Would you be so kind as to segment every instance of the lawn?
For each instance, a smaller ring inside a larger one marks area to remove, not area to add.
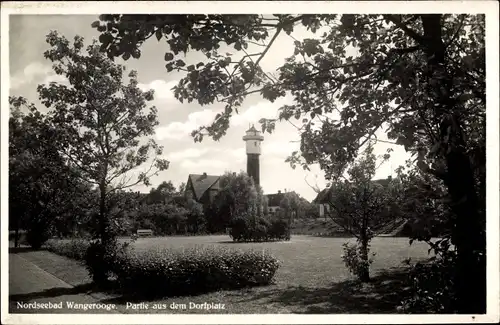
[[[237,249],[264,249],[268,250],[281,261],[282,265],[277,273],[276,280],[277,284],[305,286],[317,286],[348,279],[350,276],[341,259],[342,251],[342,244],[347,241],[354,242],[354,239],[304,236],[294,235],[290,242],[246,243],[234,243],[226,236],[219,236],[139,238],[134,245],[138,251],[143,250],[169,248],[193,247],[199,245],[223,245]],[[421,258],[427,256],[427,244],[415,243],[410,246],[407,238],[380,237],[373,239],[371,250],[376,253],[375,260],[372,266],[375,272],[392,267],[401,266],[401,261],[407,258]]]
[[[224,245],[239,249],[267,249],[283,263],[275,276],[275,284],[270,286],[233,291],[222,291],[191,297],[177,297],[147,302],[150,309],[134,309],[125,307],[127,302],[134,302],[132,297],[122,297],[99,293],[92,293],[102,301],[117,304],[121,312],[130,313],[150,313],[154,312],[167,313],[205,313],[209,312],[224,313],[393,313],[407,291],[402,282],[406,275],[396,268],[403,266],[401,262],[405,259],[419,260],[429,256],[427,252],[428,246],[422,243],[414,243],[410,246],[407,238],[380,237],[372,240],[372,251],[376,253],[372,269],[373,281],[369,284],[358,284],[346,269],[341,259],[343,242],[353,239],[303,236],[294,235],[289,242],[255,243],[232,243],[227,236],[174,237],[140,238],[133,244],[138,251],[174,247],[179,248],[200,245]],[[85,292],[89,289],[84,271],[78,263],[48,252],[27,252],[22,255],[44,269]],[[225,309],[212,311],[189,309],[189,302],[198,304],[206,303],[224,304]],[[171,308],[172,303],[188,305],[187,310]],[[151,309],[154,307],[166,307],[166,309]]]

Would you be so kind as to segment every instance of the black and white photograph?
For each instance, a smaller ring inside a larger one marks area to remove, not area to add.
[[[19,2],[2,2],[1,208],[2,216],[2,324],[150,323],[231,324],[499,322],[499,208],[498,3],[494,1],[411,1],[375,2],[297,1]]]

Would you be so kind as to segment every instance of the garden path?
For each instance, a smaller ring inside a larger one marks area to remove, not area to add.
[[[102,304],[98,304],[98,300],[85,293],[82,292],[81,288],[77,288],[52,275],[26,259],[19,254],[13,253],[9,253],[9,313],[61,313],[65,314],[70,313],[117,313],[117,311],[102,309]],[[40,308],[33,308],[33,303],[42,304],[52,303],[52,309],[50,305]],[[93,308],[86,311],[79,308],[72,308],[70,304],[82,304],[78,307]],[[100,305],[101,309],[94,309]]]

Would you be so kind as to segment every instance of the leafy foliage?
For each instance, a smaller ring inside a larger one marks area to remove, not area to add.
[[[175,188],[171,181],[164,181],[155,188],[151,189],[146,200],[148,204],[159,203],[165,203],[170,199],[177,193]]]
[[[333,183],[328,192],[328,204],[333,208],[330,217],[348,233],[358,239],[359,248],[349,246],[345,246],[345,262],[348,268],[354,272],[363,281],[369,281],[369,243],[375,235],[375,230],[391,222],[393,218],[390,209],[396,195],[391,189],[390,183],[382,185],[373,181],[377,160],[370,145],[362,156],[348,171],[348,179]]]
[[[50,239],[43,245],[47,250],[56,254],[80,261],[84,261],[88,249],[90,245],[90,240],[80,239],[63,240],[55,239]]]
[[[219,185],[220,189],[214,198],[208,217],[208,223],[209,229],[213,232],[221,231],[226,228],[234,217],[241,216],[251,215],[256,216],[262,214],[263,199],[262,188],[257,190],[253,182],[253,179],[243,172],[237,173],[226,172],[219,180]]]
[[[366,271],[370,266],[373,262],[373,258],[365,259],[364,254],[363,247],[359,245],[355,244],[343,243],[343,252],[342,259],[344,263],[350,272],[359,278],[362,278],[365,274]],[[375,253],[372,253],[372,257],[375,256]]]
[[[52,141],[59,144],[58,151],[71,166],[77,169],[82,179],[99,189],[99,203],[98,226],[94,234],[102,240],[112,240],[114,229],[109,220],[109,197],[113,191],[121,190],[139,183],[149,184],[149,177],[168,167],[168,162],[157,157],[162,154],[162,148],[151,139],[141,145],[140,138],[152,135],[157,124],[156,107],[147,108],[147,103],[153,99],[153,92],[143,92],[139,89],[136,71],[131,71],[128,75],[128,81],[123,78],[125,68],[112,62],[101,53],[96,42],[84,49],[84,39],[76,35],[72,42],[52,31],[45,39],[50,47],[43,55],[53,63],[53,69],[55,73],[65,78],[69,84],[52,82],[48,85],[39,85],[38,90],[42,103],[51,109],[48,115],[48,123],[54,132]],[[138,180],[132,181],[129,174],[147,162],[152,152],[156,155],[146,172],[139,172]]]
[[[456,308],[456,300],[458,296],[455,283],[457,274],[456,265],[456,255],[453,252],[434,258],[429,262],[425,263],[418,263],[409,266],[409,272],[408,277],[411,285],[410,292],[412,293],[411,297],[402,301],[400,308],[407,313],[455,313],[459,312]]]
[[[18,231],[23,228],[27,230],[27,241],[34,248],[40,248],[44,242],[53,235],[73,232],[73,226],[80,222],[83,216],[81,214],[82,203],[89,188],[79,178],[76,170],[66,165],[64,160],[53,141],[53,132],[47,124],[47,116],[43,114],[21,97],[9,97],[11,113],[9,123],[9,228]]]
[[[89,243],[84,259],[86,267],[94,283],[104,288],[110,284],[110,279],[113,275],[114,267],[117,259],[127,251],[131,242],[120,243],[115,239],[111,241],[106,241],[94,240]]]
[[[279,266],[278,262],[273,256],[266,252],[248,251],[239,251],[216,247],[198,247],[193,249],[138,252],[130,250],[116,256],[113,262],[113,271],[123,289],[134,294],[151,297],[194,294],[223,289],[234,289],[249,286],[266,285],[271,282]]]
[[[394,213],[410,222],[412,230],[411,239],[416,240],[429,242],[434,237],[439,237],[445,239],[450,239],[451,231],[453,224],[453,214],[449,205],[449,200],[446,189],[441,182],[438,181],[430,175],[418,169],[411,166],[406,166],[406,168],[400,167],[397,171],[398,176],[394,183],[397,184],[397,191],[401,194],[395,198],[396,204],[393,209]]]
[[[207,223],[204,212],[202,204],[199,203],[193,200],[189,200],[187,208],[188,206],[187,224],[190,232],[194,234],[198,234],[206,232],[206,227]]]
[[[253,241],[260,242],[265,241],[286,240],[290,240],[290,226],[287,221],[280,219],[269,220],[265,218],[253,218],[246,216],[240,216],[232,220],[229,234],[234,241],[241,242],[248,242]]]
[[[272,131],[277,120],[301,120],[301,150],[288,159],[292,166],[318,163],[329,179],[337,180],[356,158],[361,147],[373,138],[377,131],[384,128],[390,138],[416,156],[419,168],[443,182],[449,195],[454,218],[450,237],[458,252],[457,263],[459,281],[454,282],[458,289],[458,309],[468,312],[482,312],[485,305],[485,204],[485,19],[484,15],[421,14],[405,15],[346,15],[259,15],[237,16],[207,15],[103,15],[93,25],[101,34],[101,49],[111,56],[138,57],[138,48],[153,35],[160,41],[164,36],[173,51],[165,55],[167,71],[185,71],[185,76],[176,87],[175,94],[180,101],[196,101],[202,105],[220,101],[226,103],[223,112],[217,115],[213,123],[193,133],[196,142],[208,135],[217,140],[225,134],[231,117],[251,93],[258,93],[272,102],[280,97],[291,96],[295,104],[281,107],[278,119],[262,119],[263,130]],[[260,69],[259,64],[280,34],[293,35],[299,26],[320,36],[296,41],[294,53],[279,67],[277,76]],[[179,57],[189,50],[202,51],[208,59],[188,67]],[[235,51],[245,53],[239,61],[224,53],[223,43],[232,45]],[[249,46],[256,41],[263,45]]]

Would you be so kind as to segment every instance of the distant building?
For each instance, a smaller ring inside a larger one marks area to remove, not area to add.
[[[220,189],[219,184],[220,176],[210,175],[204,174],[190,174],[187,181],[185,191],[185,197],[189,199],[193,199],[198,202],[202,204],[206,209],[216,196]]]
[[[280,209],[280,204],[284,196],[284,194],[280,191],[277,192],[279,193],[264,195],[267,197],[268,203],[268,212],[269,214],[273,214],[277,213]]]
[[[331,189],[327,188],[318,193],[318,194],[314,200],[311,202],[316,205],[317,205],[319,212],[319,217],[322,218],[326,218],[327,216],[330,211],[329,196],[330,190]]]
[[[312,202],[312,203],[317,205],[319,212],[319,217],[322,218],[327,218],[329,213],[331,210],[330,200],[331,194],[331,190],[330,188],[326,188],[321,191],[320,191],[316,197]],[[389,178],[383,179],[374,180],[371,182],[378,184],[379,184],[385,187],[388,186],[388,185],[391,180],[390,176]]]
[[[206,208],[209,206],[217,194],[220,190],[220,186],[219,182],[221,176],[217,175],[209,175],[206,173],[201,174],[190,174],[186,183],[185,193],[185,197],[193,199],[202,204]],[[242,138],[246,143],[247,165],[247,174],[253,179],[256,186],[260,186],[260,167],[261,143],[264,139],[260,132],[252,126],[246,131],[246,135]],[[265,195],[268,201],[268,213],[273,214],[277,213],[280,209],[280,204],[285,194],[278,190],[278,193]]]

